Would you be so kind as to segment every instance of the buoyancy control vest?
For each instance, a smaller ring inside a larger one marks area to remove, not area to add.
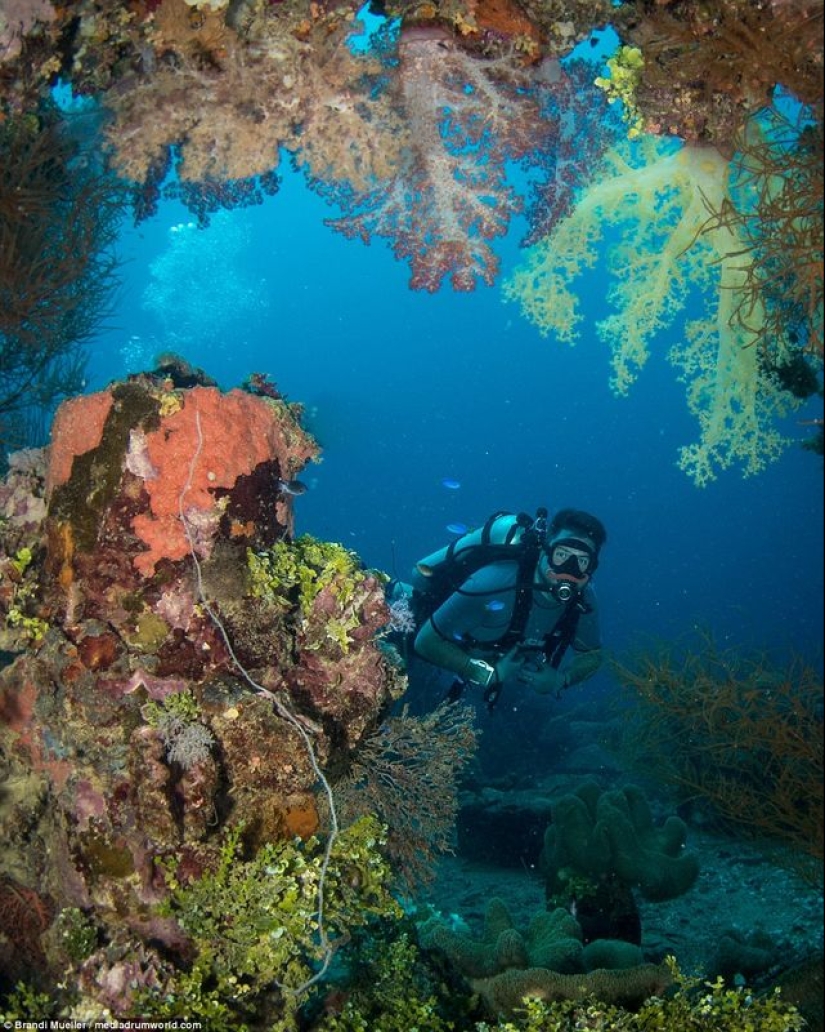
[[[411,602],[416,627],[420,628],[453,593],[462,593],[462,586],[473,573],[488,565],[501,561],[518,562],[510,622],[496,642],[484,642],[503,654],[522,640],[532,606],[537,576],[537,567],[546,546],[547,510],[539,507],[534,518],[523,512],[517,515],[504,511],[494,512],[481,527],[455,539],[446,546],[416,563]],[[574,638],[580,615],[590,609],[577,592],[565,605],[558,620],[543,642],[546,661],[557,668],[567,648]],[[432,626],[439,633],[436,623],[432,620]]]

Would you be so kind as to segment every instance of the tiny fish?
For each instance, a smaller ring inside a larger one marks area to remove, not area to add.
[[[490,612],[496,612],[500,611],[505,608],[505,603],[497,598],[486,603],[484,608]]]
[[[305,494],[308,489],[307,485],[296,479],[288,480],[278,479],[277,484],[278,490],[282,493],[294,496],[299,496]]]
[[[468,529],[467,525],[458,522],[447,524],[446,529],[449,533],[457,535],[464,535]]]
[[[461,485],[459,481],[451,478],[444,478],[441,482],[443,487],[450,490],[456,490],[460,489]]]

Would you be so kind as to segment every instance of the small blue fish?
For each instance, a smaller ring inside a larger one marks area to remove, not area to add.
[[[495,599],[486,603],[484,608],[490,612],[498,612],[505,608],[505,604],[502,600]]]
[[[289,480],[277,479],[277,488],[279,492],[292,496],[299,496],[305,494],[308,489],[307,485],[296,479]]]
[[[460,536],[465,534],[468,529],[467,525],[458,522],[447,524],[446,529],[449,533]]]
[[[459,481],[455,479],[449,478],[444,478],[441,482],[443,487],[450,490],[456,490],[460,489],[461,485]]]

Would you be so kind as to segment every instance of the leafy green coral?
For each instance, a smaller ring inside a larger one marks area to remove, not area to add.
[[[38,1028],[50,1028],[51,1021],[56,1015],[56,1003],[49,994],[41,991],[28,984],[21,981],[0,1001],[0,1028]]]
[[[305,648],[318,649],[327,644],[336,644],[345,654],[349,650],[352,632],[362,625],[360,607],[369,592],[369,574],[362,569],[358,556],[339,544],[317,540],[310,535],[304,535],[292,541],[280,541],[267,551],[247,551],[247,564],[250,580],[250,593],[274,606],[282,615],[296,610],[304,638],[302,644]]]
[[[153,727],[163,726],[170,717],[174,718],[184,723],[190,723],[200,720],[202,715],[200,705],[191,690],[185,689],[178,692],[174,692],[165,697],[160,703],[150,699],[142,709],[142,714],[147,723]]]
[[[447,1001],[426,969],[419,951],[405,931],[388,938],[377,929],[373,929],[357,943],[356,958],[340,1011],[327,1013],[314,1028],[315,1032],[409,1032],[414,1029],[424,1032],[446,1032],[457,1027],[447,1016],[447,1012],[455,1010],[456,999],[453,993]]]
[[[778,989],[763,997],[757,997],[745,988],[727,989],[720,978],[708,983],[682,974],[672,956],[667,962],[676,986],[676,992],[666,998],[655,996],[646,1000],[637,1012],[601,1003],[593,999],[582,1001],[569,1000],[548,1002],[534,998],[525,1000],[522,1015],[516,1020],[503,1020],[494,1025],[483,1022],[476,1025],[477,1032],[572,1032],[584,1028],[600,1032],[727,1032],[799,1032],[807,1026],[796,1008],[782,1001]]]
[[[5,561],[6,571],[0,565],[0,586],[5,579],[10,583],[10,602],[7,607],[5,619],[6,626],[16,632],[15,636],[27,645],[36,645],[40,643],[48,630],[48,623],[33,612],[37,604],[37,589],[36,570],[34,564],[34,554],[31,548],[25,546],[20,548]]]
[[[609,76],[596,78],[593,83],[605,92],[611,104],[620,101],[623,105],[623,119],[628,125],[628,138],[633,139],[639,136],[644,128],[644,119],[638,107],[636,99],[636,92],[640,83],[644,66],[644,57],[638,48],[630,46],[620,46],[616,52],[607,62]]]
[[[92,918],[77,907],[66,907],[58,914],[56,925],[61,947],[67,955],[73,962],[80,963],[92,954],[98,944],[98,930]]]
[[[178,881],[175,861],[165,867],[172,896],[161,908],[164,916],[174,917],[193,943],[194,961],[163,994],[142,994],[138,1008],[142,1016],[170,1018],[179,1016],[183,1000],[189,1016],[204,1020],[209,1029],[241,1031],[265,1002],[268,1013],[282,1012],[269,1029],[288,1029],[301,1000],[300,990],[312,979],[314,965],[324,959],[325,941],[343,943],[353,931],[376,917],[399,917],[400,909],[388,890],[391,872],[381,854],[383,830],[374,818],[363,818],[338,834],[328,860],[319,840],[268,843],[251,860],[242,859],[242,827],[232,828],[224,844],[215,871],[187,884]],[[319,920],[319,885],[323,879],[323,938]],[[277,989],[277,1004],[269,997]]]

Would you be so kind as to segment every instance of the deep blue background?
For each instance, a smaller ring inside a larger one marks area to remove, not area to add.
[[[311,489],[296,501],[296,530],[340,542],[358,552],[366,564],[404,576],[416,559],[448,540],[447,523],[479,524],[492,510],[572,506],[591,510],[605,522],[610,536],[596,580],[606,644],[615,655],[654,638],[682,639],[701,626],[726,647],[767,650],[783,660],[791,651],[820,666],[823,613],[822,459],[795,446],[761,476],[745,480],[734,470],[700,490],[676,466],[679,447],[696,439],[698,429],[686,408],[683,389],[664,359],[673,335],[664,335],[628,399],[610,394],[608,354],[589,324],[575,349],[541,338],[513,304],[503,303],[498,285],[461,296],[446,289],[434,296],[409,291],[408,272],[379,240],[369,247],[346,240],[322,224],[332,212],[287,168],[281,190],[261,207],[218,215],[207,230],[196,230],[187,211],[169,201],[157,217],[123,233],[124,282],[112,326],[95,344],[89,389],[150,365],[156,353],[171,347],[230,388],[254,371],[268,373],[290,399],[306,404],[308,425],[323,446],[323,461],[301,474]],[[601,313],[606,285],[595,275],[579,285],[586,314]],[[524,226],[517,223],[499,249],[504,275],[515,263]],[[796,421],[821,414],[821,400],[787,420],[785,431],[801,440],[811,432]],[[166,253],[165,308],[150,302],[159,282],[150,265]],[[444,477],[461,482],[458,491],[443,487]]]

